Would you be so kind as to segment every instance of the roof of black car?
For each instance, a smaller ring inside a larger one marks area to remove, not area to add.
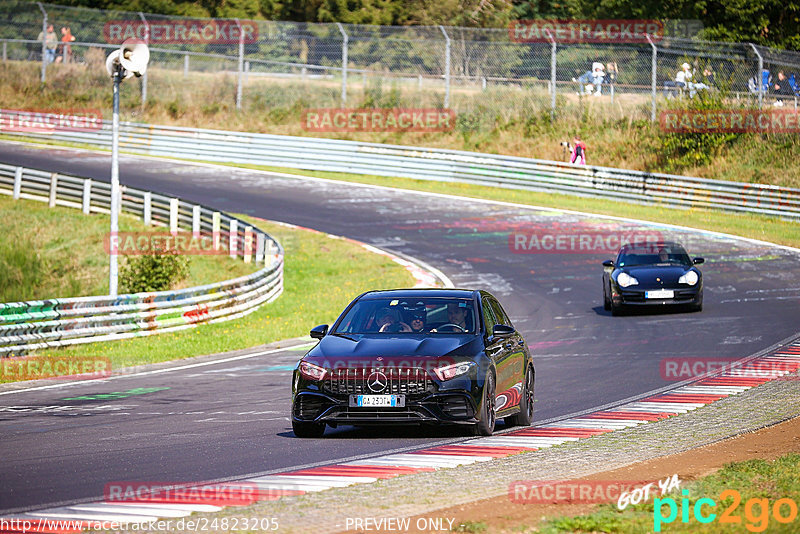
[[[393,298],[415,298],[430,297],[453,298],[472,298],[475,292],[474,290],[462,289],[440,288],[427,288],[423,289],[404,289],[382,290],[371,291],[364,294],[361,298],[368,299]]]
[[[657,242],[629,243],[621,247],[620,251],[625,251],[633,249],[656,249],[662,247],[680,248],[682,249],[684,248],[680,243],[672,241],[659,241]]]

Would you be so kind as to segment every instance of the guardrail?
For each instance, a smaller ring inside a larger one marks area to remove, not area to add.
[[[123,122],[120,126],[120,146],[122,151],[147,155],[176,157],[204,161],[254,164],[292,168],[412,178],[425,180],[463,182],[527,190],[571,194],[639,203],[657,203],[672,207],[701,207],[762,214],[796,219],[800,217],[800,190],[764,184],[752,184],[593,166],[584,166],[552,161],[472,152],[326,139],[237,132]],[[102,121],[102,127],[94,130],[71,130],[53,129],[46,132],[2,132],[11,135],[76,143],[109,149],[111,145],[110,121]],[[24,112],[0,110],[3,115],[16,116]]]
[[[178,290],[107,296],[82,297],[10,303],[0,303],[0,357],[21,354],[30,350],[142,336],[191,328],[200,323],[214,323],[242,317],[278,297],[282,293],[284,254],[281,245],[265,232],[227,214],[178,199],[122,186],[121,211],[142,218],[146,224],[157,224],[169,227],[169,231],[189,230],[195,235],[221,236],[228,244],[227,253],[246,262],[264,263],[263,268],[249,275],[221,282]],[[48,202],[50,206],[63,206],[81,209],[85,213],[110,213],[110,184],[78,177],[0,164],[0,193],[19,198]]]

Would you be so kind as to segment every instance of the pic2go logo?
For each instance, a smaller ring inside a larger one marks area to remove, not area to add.
[[[717,508],[717,502],[710,498],[699,498],[692,507],[687,497],[690,491],[684,489],[680,507],[681,523],[690,523],[690,508],[695,521],[699,523],[707,524],[716,520],[720,523],[735,524],[742,524],[742,518],[735,512],[741,503],[741,495],[739,491],[730,489],[722,491],[719,496],[720,505],[729,498],[733,500],[719,516],[709,510]],[[751,532],[762,532],[768,528],[770,516],[779,523],[786,524],[793,522],[798,516],[798,507],[794,500],[789,498],[782,498],[774,502],[771,508],[768,498],[752,498],[747,500],[744,506],[745,528]],[[669,524],[675,521],[678,515],[678,506],[674,498],[654,498],[653,523],[655,532],[661,532],[663,524]],[[665,504],[669,510],[668,515],[664,515],[664,509]]]

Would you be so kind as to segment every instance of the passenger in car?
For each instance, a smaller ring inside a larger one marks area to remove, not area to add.
[[[401,321],[398,311],[390,308],[382,308],[377,315],[378,332],[388,332],[392,333],[401,332],[411,332],[412,330],[409,325]]]

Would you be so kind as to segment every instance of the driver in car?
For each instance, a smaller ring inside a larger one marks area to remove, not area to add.
[[[411,318],[410,325],[412,333],[420,333],[424,332],[426,324],[426,311],[415,311]]]
[[[448,322],[436,329],[437,331],[450,332],[466,332],[468,328],[467,327],[466,320],[468,313],[467,308],[461,304],[453,302],[447,304],[447,310]]]

